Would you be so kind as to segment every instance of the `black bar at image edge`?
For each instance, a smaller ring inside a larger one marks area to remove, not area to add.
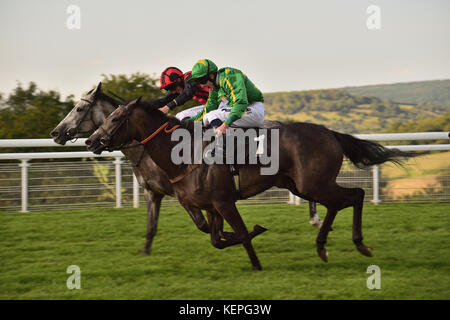
[[[335,316],[339,314],[348,315],[350,311],[363,310],[372,316],[385,316],[387,312],[391,313],[412,314],[416,315],[420,312],[425,312],[429,315],[447,311],[450,306],[449,300],[438,301],[434,300],[382,300],[376,301],[356,300],[309,300],[305,301],[289,300],[185,300],[78,300],[74,301],[60,300],[5,300],[0,302],[0,307],[4,313],[8,308],[16,316],[22,313],[51,315],[60,316],[64,314],[72,316],[81,316],[98,314],[103,316],[108,315],[120,316],[140,313],[147,314],[149,319],[161,319],[157,314],[163,315],[162,319],[294,319],[298,319],[307,312],[323,316]]]

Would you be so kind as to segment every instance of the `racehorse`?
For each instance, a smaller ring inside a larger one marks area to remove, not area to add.
[[[146,242],[143,250],[144,254],[149,254],[154,237],[156,235],[160,209],[162,199],[166,195],[174,196],[174,192],[172,186],[164,172],[157,166],[145,150],[143,146],[136,146],[136,148],[123,149],[122,151],[132,165],[132,169],[139,183],[144,190],[144,194],[147,204],[147,221]],[[100,82],[96,87],[83,96],[80,100],[59,124],[52,130],[50,134],[55,142],[62,145],[66,145],[66,142],[94,132],[117,107],[119,106],[120,102],[106,94],[102,90],[102,83]],[[198,229],[205,233],[209,233],[209,226],[200,210],[196,208],[185,208],[194,222]],[[310,223],[319,228],[322,223],[319,218],[314,207],[310,205]],[[226,237],[226,232],[220,231]]]
[[[390,161],[396,163],[401,163],[400,158],[412,155],[396,149],[388,149],[374,142],[358,139],[350,135],[336,132],[319,125],[308,123],[293,123],[279,126],[279,171],[273,175],[261,175],[258,165],[240,165],[240,174],[247,186],[241,193],[241,198],[247,198],[264,191],[273,186],[289,189],[292,193],[310,201],[318,202],[327,208],[327,214],[316,239],[317,253],[322,260],[327,262],[326,240],[337,212],[349,206],[353,206],[353,240],[358,251],[364,255],[371,256],[371,251],[363,244],[362,229],[362,211],[365,192],[360,188],[345,188],[338,185],[336,179],[342,165],[344,155],[354,164],[359,167],[365,167]],[[178,127],[186,129],[193,133],[191,122],[182,122],[161,112],[150,102],[145,102],[138,98],[116,109],[106,120],[86,141],[89,150],[99,154],[106,149],[111,150],[132,146],[133,141],[140,141],[156,164],[164,171],[173,184],[173,189],[176,197],[185,208],[195,207],[208,210],[208,220],[211,228],[211,243],[218,249],[242,243],[246,249],[254,270],[261,270],[261,265],[251,243],[253,235],[249,233],[235,205],[236,197],[235,188],[228,165],[218,164],[202,165],[185,164],[175,165],[171,159],[171,150],[176,144],[168,134]],[[234,231],[234,236],[222,241],[213,222],[220,217],[224,218]]]
[[[126,149],[122,151],[132,165],[132,169],[139,183],[144,188],[144,194],[147,204],[147,222],[146,241],[143,253],[149,255],[153,239],[156,234],[161,202],[165,195],[169,195],[173,196],[174,192],[171,184],[164,173],[154,162],[142,146],[138,146],[135,148]],[[68,141],[80,137],[84,134],[90,134],[96,130],[115,109],[119,106],[120,102],[102,92],[102,84],[100,82],[95,89],[91,90],[81,98],[81,99],[60,123],[51,131],[51,135],[56,143],[63,145]],[[185,208],[199,230],[209,234],[209,226],[200,210],[196,208]]]

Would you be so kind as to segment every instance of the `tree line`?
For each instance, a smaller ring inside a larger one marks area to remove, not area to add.
[[[272,120],[271,113],[277,112],[287,115],[303,112],[314,112],[314,121],[320,123],[321,114],[316,112],[336,112],[344,118],[362,106],[370,111],[371,116],[376,116],[382,122],[386,120],[399,119],[399,122],[392,125],[385,131],[396,132],[426,131],[442,131],[449,130],[449,115],[438,117],[434,117],[412,122],[407,120],[424,118],[425,112],[436,112],[436,114],[444,114],[446,110],[440,108],[430,103],[421,103],[405,108],[398,104],[369,95],[353,95],[344,90],[328,89],[321,90],[269,93],[264,95],[265,99],[267,118]],[[15,139],[50,138],[49,133],[77,103],[73,94],[63,97],[55,90],[41,90],[35,82],[30,82],[26,85],[20,84],[8,95],[0,94],[0,139]],[[154,99],[166,94],[158,89],[159,80],[147,74],[138,72],[130,75],[101,74],[101,79],[105,93],[109,94],[113,93],[128,100],[141,96],[145,99]],[[333,129],[347,129],[353,124],[337,119],[333,122],[325,124]],[[170,113],[174,114],[199,103],[193,101],[183,106],[179,107]],[[12,152],[2,149],[3,152]]]

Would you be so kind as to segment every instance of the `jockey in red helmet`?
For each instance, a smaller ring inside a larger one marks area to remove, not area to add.
[[[187,79],[191,76],[191,72],[184,73],[179,69],[175,67],[167,67],[162,73],[160,79],[160,90],[164,89],[170,92],[167,95],[157,100],[161,107],[159,110],[165,113],[174,108],[185,103],[190,100],[193,99],[198,101],[204,105],[207,102],[209,94],[209,90],[197,83],[187,83]],[[181,112],[176,115],[177,118],[181,120],[184,118],[193,116],[201,110],[204,106],[198,106]]]

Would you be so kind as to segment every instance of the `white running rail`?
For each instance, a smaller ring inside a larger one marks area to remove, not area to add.
[[[21,171],[21,212],[28,212],[28,168],[30,165],[29,161],[35,159],[57,159],[80,158],[114,158],[115,172],[116,207],[122,207],[121,194],[121,167],[123,155],[120,151],[116,151],[99,155],[84,150],[79,152],[46,152],[0,153],[0,160],[19,160]],[[418,133],[354,134],[357,138],[375,141],[394,141],[417,140],[446,140],[450,139],[450,132],[420,132]],[[51,139],[4,139],[0,141],[0,148],[61,147],[61,145],[57,144]],[[450,150],[450,144],[427,144],[425,145],[411,145],[385,146],[388,148],[397,148],[403,151],[446,151]],[[372,202],[376,204],[380,202],[379,195],[379,166],[373,166],[373,197]],[[133,174],[133,207],[139,207],[139,186],[136,179]],[[80,138],[72,143],[68,142],[64,147],[76,147],[85,146],[86,138]],[[300,204],[300,198],[290,194],[289,204]]]

